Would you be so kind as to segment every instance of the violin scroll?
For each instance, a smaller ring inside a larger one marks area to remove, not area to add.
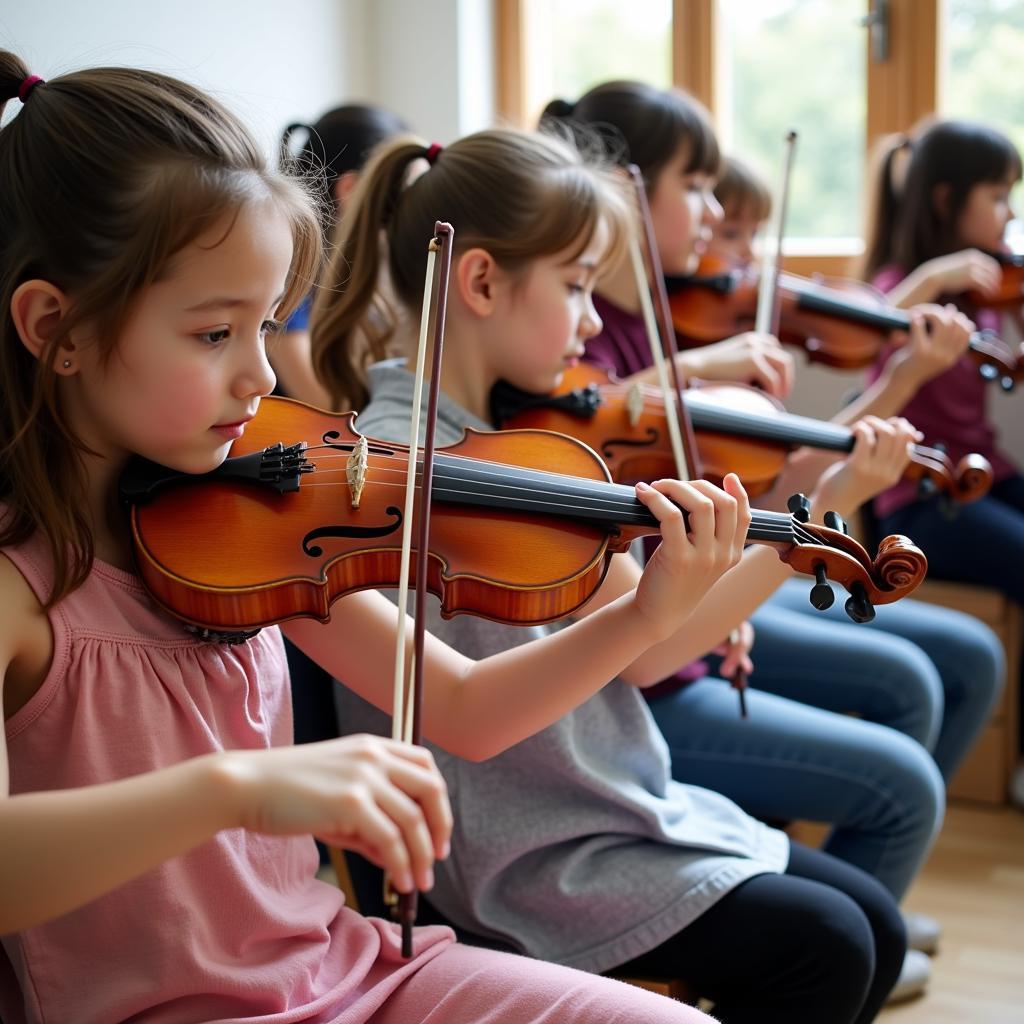
[[[799,543],[779,552],[779,557],[800,573],[814,577],[816,582],[810,593],[811,604],[820,611],[832,605],[834,599],[827,581],[842,585],[849,595],[845,607],[848,615],[856,622],[867,622],[874,618],[874,605],[892,603],[910,594],[924,580],[927,570],[927,557],[907,538],[900,535],[889,536],[880,543],[874,561],[857,541],[850,537],[842,518],[831,512],[825,514],[825,526],[808,522],[809,503],[803,495],[795,495],[789,499],[789,508],[798,526]]]

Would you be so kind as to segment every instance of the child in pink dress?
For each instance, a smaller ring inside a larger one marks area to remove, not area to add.
[[[114,496],[121,469],[134,452],[187,473],[218,467],[274,384],[265,341],[316,277],[321,241],[315,209],[299,185],[270,170],[247,132],[215,101],[180,81],[131,68],[79,71],[43,83],[14,55],[0,50],[0,106],[16,96],[25,107],[0,131],[0,291],[3,301],[0,510],[0,665],[6,726],[0,753],[0,1014],[6,1024],[144,1022],[148,1024],[402,1022],[707,1022],[699,1011],[620,983],[532,960],[462,947],[445,928],[417,929],[412,959],[401,957],[394,926],[347,910],[338,891],[316,880],[313,836],[362,852],[384,868],[400,891],[431,888],[433,862],[447,855],[452,819],[444,783],[427,750],[364,735],[294,748],[281,630],[272,627],[237,645],[202,642],[154,605],[132,572],[127,528]],[[635,590],[554,636],[478,663],[427,637],[425,734],[462,756],[483,760],[539,730],[588,697],[684,621],[709,586],[738,559],[750,514],[742,489],[664,481],[637,494],[663,525],[663,552]],[[331,623],[289,622],[288,636],[369,699],[386,706],[397,615],[381,595],[363,592],[338,601]],[[692,512],[689,534],[675,505]]]

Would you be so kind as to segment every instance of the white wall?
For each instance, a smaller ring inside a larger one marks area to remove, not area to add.
[[[18,52],[44,78],[80,67],[102,64],[136,65],[162,71],[200,85],[238,112],[271,148],[289,120],[312,120],[331,107],[348,100],[365,100],[393,109],[425,137],[445,143],[494,121],[492,0],[179,0],[171,5],[132,0],[8,0],[0,10],[0,45]]]
[[[292,120],[309,120],[351,96],[366,95],[371,55],[367,46],[368,0],[182,0],[160,4],[137,0],[6,0],[0,8],[0,45],[21,55],[36,74],[46,78],[81,67],[111,64],[147,67],[183,78],[209,91],[244,118],[271,152],[283,127]]]
[[[489,126],[494,118],[492,19],[492,0],[374,0],[368,14],[370,47],[374,55],[369,82],[373,100],[400,114],[422,137],[445,144],[464,134]]]

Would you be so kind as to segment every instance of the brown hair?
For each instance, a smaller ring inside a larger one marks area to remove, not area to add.
[[[366,317],[375,298],[381,270],[381,230],[385,232],[388,267],[394,292],[404,311],[418,315],[424,284],[426,249],[437,220],[449,221],[454,227],[456,253],[478,246],[487,250],[504,270],[514,273],[540,257],[559,253],[575,244],[582,253],[603,221],[610,227],[612,240],[605,262],[615,261],[628,235],[631,212],[623,180],[596,156],[590,158],[563,139],[498,128],[469,135],[442,149],[429,169],[406,186],[411,164],[429,152],[422,141],[405,137],[382,145],[366,169],[342,218],[339,242],[314,302],[310,326],[315,370],[339,407],[360,409],[366,402],[365,367],[387,354],[386,343],[394,329],[394,317],[385,317],[382,326]],[[367,333],[366,345],[355,346],[354,330]]]
[[[548,104],[541,117],[542,124],[560,121],[588,126],[602,135],[620,163],[635,163],[640,169],[649,193],[661,169],[685,146],[688,154],[687,173],[702,172],[717,177],[721,158],[720,150],[708,112],[694,97],[677,88],[661,89],[642,82],[624,80],[604,83],[589,90],[574,103],[558,99]]]
[[[105,360],[115,353],[119,332],[140,292],[158,278],[172,256],[226,217],[233,217],[246,203],[270,198],[280,206],[291,223],[295,249],[289,281],[278,315],[291,311],[316,275],[322,251],[317,213],[301,185],[272,170],[244,127],[224,108],[196,88],[158,73],[126,68],[97,68],[70,73],[37,85],[25,98],[25,106],[0,132],[0,300],[4,309],[0,344],[0,499],[6,506],[0,529],[0,546],[20,543],[38,530],[44,535],[54,561],[50,606],[83,582],[93,563],[93,539],[85,501],[86,481],[80,454],[89,451],[61,413],[53,368],[59,347],[76,328],[87,327]],[[20,342],[11,313],[12,294],[20,284],[35,277],[52,282],[69,297],[70,311],[37,359]],[[28,71],[21,59],[0,50],[0,109],[17,95]]]
[[[726,219],[735,219],[747,215],[759,222],[765,221],[771,215],[772,201],[771,193],[763,178],[749,165],[734,156],[724,156],[722,163],[722,170],[714,190],[715,197],[722,206]]]
[[[980,122],[927,120],[910,135],[893,135],[882,140],[873,156],[872,187],[868,205],[865,252],[859,274],[867,280],[888,264],[895,264],[908,273],[926,261],[964,248],[957,235],[957,225],[972,188],[982,183],[997,183],[1021,176],[1021,157],[1012,142],[1001,132]],[[936,189],[939,185],[948,188],[948,202],[937,203]],[[900,153],[908,155],[905,169],[897,175],[896,159]]]

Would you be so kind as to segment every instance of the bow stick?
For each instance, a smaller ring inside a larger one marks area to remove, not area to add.
[[[418,745],[421,740],[422,688],[425,601],[435,434],[442,350],[454,229],[449,223],[437,221],[429,244],[415,373],[409,446],[411,455],[417,450],[427,343],[431,306],[435,304],[431,377],[424,437],[418,522],[413,643],[410,651],[406,638],[408,596],[415,497],[416,459],[411,457],[408,462],[399,582],[397,639],[396,637],[392,735],[394,739]],[[385,899],[402,928],[401,953],[407,959],[412,957],[412,932],[417,910],[417,892],[396,894],[386,879]],[[436,285],[436,303],[432,302]]]
[[[701,473],[696,444],[688,412],[683,401],[672,401],[673,388],[669,386],[667,363],[671,370],[675,395],[681,396],[684,390],[677,364],[678,346],[672,322],[660,259],[642,173],[636,164],[630,164],[627,169],[634,187],[645,253],[649,266],[649,276],[636,236],[630,233],[630,254],[648,340],[661,391],[665,399],[669,435],[678,479],[685,480],[697,478]],[[660,332],[651,295],[652,283],[659,300]]]
[[[789,130],[784,139],[785,151],[777,204],[776,226],[773,249],[766,248],[765,259],[762,266],[755,322],[755,332],[778,335],[781,311],[778,300],[778,289],[782,258],[782,247],[788,210],[789,188],[797,135],[796,130]]]

